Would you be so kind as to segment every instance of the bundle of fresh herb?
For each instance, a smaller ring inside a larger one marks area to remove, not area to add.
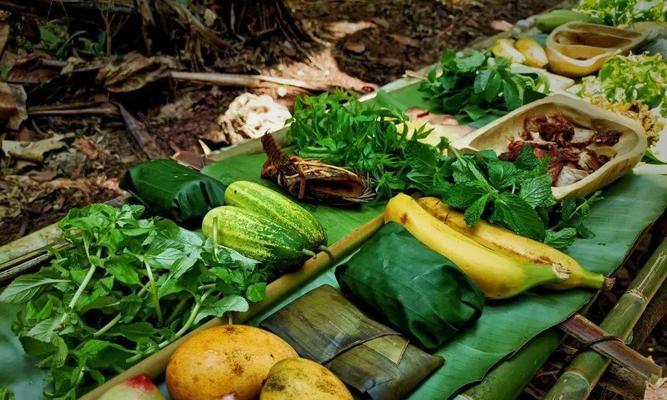
[[[486,51],[472,51],[457,54],[454,50],[445,49],[438,66],[430,71],[426,80],[422,83],[420,90],[430,99],[436,102],[440,111],[455,115],[463,123],[480,120],[486,121],[545,96],[549,88],[548,81],[539,74],[523,74],[515,73],[510,70],[510,61],[504,58],[494,58]]]
[[[229,249],[204,240],[198,235],[179,227],[171,221],[157,218],[139,219],[144,207],[126,205],[119,209],[99,204],[69,211],[59,225],[69,246],[66,250],[53,251],[54,258],[50,265],[33,274],[21,276],[12,282],[0,296],[0,301],[22,306],[12,327],[27,353],[37,358],[39,367],[48,369],[46,398],[73,399],[140,360],[164,347],[196,326],[205,318],[248,309],[248,302],[262,301],[266,285],[264,272],[254,262]]]
[[[408,137],[407,119],[403,113],[395,109],[374,107],[363,104],[351,95],[341,91],[337,91],[331,94],[325,93],[315,96],[297,98],[294,108],[293,116],[289,121],[288,135],[296,146],[296,151],[301,157],[318,159],[335,165],[346,166],[357,172],[372,178],[379,198],[389,198],[392,192],[406,190],[406,183],[400,172],[409,167],[409,162],[400,154],[409,142],[420,144],[417,140],[425,133],[421,130]]]
[[[631,103],[636,100],[652,108],[659,108],[662,115],[667,116],[667,62],[660,54],[649,55],[644,54],[640,55],[616,55],[605,61],[597,76],[585,77],[577,94],[583,97],[601,97],[606,100],[615,103]]]
[[[629,24],[640,21],[667,21],[667,7],[663,0],[581,0],[579,5],[575,10],[591,16],[600,23],[614,26],[618,25]]]

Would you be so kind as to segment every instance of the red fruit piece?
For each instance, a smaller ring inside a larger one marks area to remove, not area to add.
[[[164,400],[164,398],[157,387],[153,383],[148,376],[142,374],[131,378],[114,386],[103,394],[98,400]]]

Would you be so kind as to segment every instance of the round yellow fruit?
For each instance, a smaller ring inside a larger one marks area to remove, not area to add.
[[[178,347],[171,357],[166,370],[166,383],[172,400],[210,400],[234,393],[239,400],[255,399],[259,394],[263,383],[275,363],[283,359],[298,357],[296,351],[279,337],[271,333],[255,327],[242,325],[223,325],[202,330],[191,337]]]
[[[267,379],[261,391],[260,400],[310,400],[314,399],[323,400],[350,400],[354,398],[341,380],[329,370],[323,366],[313,361],[301,358],[289,358],[276,363],[270,371]]]

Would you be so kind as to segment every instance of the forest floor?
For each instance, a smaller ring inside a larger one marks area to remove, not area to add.
[[[123,193],[118,183],[127,167],[147,159],[177,155],[191,159],[229,144],[229,137],[220,137],[221,118],[234,98],[246,92],[269,95],[276,102],[291,108],[296,96],[337,88],[364,93],[437,61],[443,47],[462,49],[475,40],[509,29],[517,21],[556,5],[559,1],[449,0],[384,1],[334,0],[284,0],[300,28],[296,33],[289,30],[292,21],[280,19],[277,25],[266,22],[271,15],[235,16],[248,24],[227,30],[216,54],[206,50],[208,37],[179,8],[169,11],[187,22],[178,27],[193,34],[185,41],[171,30],[147,36],[141,27],[148,17],[94,12],[91,21],[88,9],[65,14],[56,9],[45,14],[40,10],[20,6],[0,16],[0,75],[15,87],[20,86],[25,92],[23,99],[0,81],[0,118],[14,106],[23,123],[0,134],[4,154],[0,151],[0,246],[58,220],[72,207],[109,200]],[[247,87],[222,86],[164,77],[165,69],[263,75],[294,79],[307,84],[308,89],[289,85],[266,85]],[[541,398],[571,357],[574,347],[565,345],[556,353],[524,392],[521,399]],[[633,277],[633,271],[621,270],[615,291],[604,294],[591,309],[592,316],[603,317]],[[663,321],[641,349],[664,366],[667,349],[664,341],[667,325]],[[600,387],[593,398],[615,399],[614,395]],[[10,147],[19,143],[22,147],[18,157],[7,157]],[[213,6],[196,14],[206,19],[217,11]],[[154,12],[152,25],[165,24],[165,19]],[[107,30],[96,32],[101,16]],[[210,21],[210,27],[219,27],[219,17]],[[117,4],[135,3],[127,0],[117,0]]]

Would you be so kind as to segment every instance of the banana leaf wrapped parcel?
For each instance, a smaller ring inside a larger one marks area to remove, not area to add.
[[[376,400],[395,400],[402,399],[420,383],[444,363],[443,358],[429,354],[415,346],[397,332],[369,318],[332,286],[323,285],[307,293],[263,321],[260,326],[273,332],[284,339],[303,357],[311,359],[324,365],[333,372],[361,398]]]
[[[426,350],[437,350],[449,339],[480,316],[484,305],[484,296],[480,289],[451,261],[422,244],[399,224],[391,222],[385,225],[344,264],[337,268],[336,274],[341,289],[363,309],[395,329],[413,339]]]
[[[181,223],[199,225],[204,215],[211,209],[224,204],[225,184],[211,177],[205,175],[193,169],[179,164],[173,160],[162,159],[144,162],[130,168],[124,176],[121,182],[121,188],[131,193],[135,199],[141,203],[154,214],[169,218]]]

